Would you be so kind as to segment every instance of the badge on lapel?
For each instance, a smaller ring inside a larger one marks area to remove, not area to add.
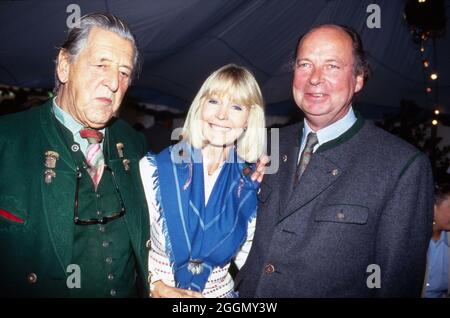
[[[124,156],[123,151],[124,147],[123,143],[118,143],[117,142],[116,147],[118,154],[119,158],[123,158]]]
[[[124,159],[122,161],[123,166],[125,171],[129,171],[130,169],[130,160],[124,158],[124,144],[120,142],[121,143],[117,143],[116,146],[117,152],[120,159]]]
[[[52,181],[56,176],[56,174],[54,170],[56,167],[57,160],[59,159],[59,155],[58,153],[54,151],[49,150],[45,152],[44,157],[44,165],[46,168],[44,172],[44,179],[45,183],[50,184]]]

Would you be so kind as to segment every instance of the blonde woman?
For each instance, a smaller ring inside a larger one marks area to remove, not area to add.
[[[233,290],[233,281],[228,268],[233,260],[239,269],[245,261],[252,242],[256,219],[256,192],[260,184],[250,177],[255,169],[255,163],[262,154],[265,142],[263,98],[259,87],[253,75],[245,68],[230,63],[213,72],[203,84],[190,107],[182,133],[182,142],[167,148],[157,155],[150,153],[140,161],[140,169],[149,209],[151,229],[151,247],[149,256],[150,288],[152,297],[238,297]]]

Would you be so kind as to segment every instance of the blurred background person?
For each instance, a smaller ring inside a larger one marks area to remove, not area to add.
[[[436,298],[449,297],[450,276],[449,275],[450,235],[450,183],[447,176],[447,180],[438,183],[436,187],[436,196],[434,208],[434,216],[432,233],[432,237],[429,244],[426,283],[424,293],[424,298]]]

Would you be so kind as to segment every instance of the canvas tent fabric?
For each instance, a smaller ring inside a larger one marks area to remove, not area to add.
[[[253,71],[262,88],[269,113],[276,115],[292,111],[292,59],[298,37],[314,26],[323,23],[337,23],[352,27],[361,34],[374,73],[356,102],[368,109],[377,110],[399,107],[401,99],[410,99],[422,107],[434,108],[435,99],[432,94],[425,94],[422,60],[417,43],[413,43],[408,26],[403,17],[404,1],[398,0],[363,1],[359,0],[313,0],[137,0],[129,1],[113,0],[81,1],[67,0],[47,1],[0,1],[0,83],[22,87],[39,87],[52,88],[54,81],[54,61],[58,47],[65,39],[67,18],[74,12],[66,12],[70,4],[78,5],[82,15],[93,11],[108,12],[121,16],[136,34],[144,62],[141,74],[130,90],[130,94],[147,103],[164,103],[179,110],[185,110],[206,77],[214,70],[227,63],[234,63],[246,66]],[[436,42],[439,79],[437,89],[440,105],[450,111],[450,37],[448,33]],[[367,6],[376,3],[380,9],[380,28],[368,28],[367,20],[371,13]],[[425,48],[425,54],[432,54],[430,41]],[[446,14],[450,14],[450,3],[446,2]]]

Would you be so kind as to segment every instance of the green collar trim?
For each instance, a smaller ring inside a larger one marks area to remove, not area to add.
[[[409,167],[422,153],[419,150],[413,157],[409,159],[407,163],[405,165],[400,173],[399,177],[400,179]]]
[[[356,113],[357,119],[357,120],[350,129],[349,129],[344,133],[338,137],[332,140],[325,143],[318,148],[315,153],[319,153],[336,147],[346,142],[351,139],[354,135],[356,135],[363,126],[365,121],[364,120],[360,115]]]

